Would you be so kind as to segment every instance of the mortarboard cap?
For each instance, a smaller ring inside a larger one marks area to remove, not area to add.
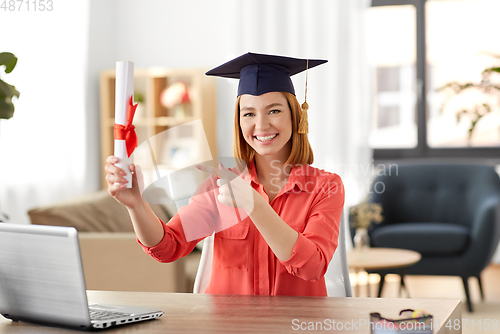
[[[249,52],[238,57],[207,72],[206,75],[230,78],[239,78],[238,95],[248,94],[257,96],[271,92],[288,92],[295,95],[295,91],[290,77],[296,74],[327,62],[327,60],[302,59],[273,55],[251,53]],[[302,113],[299,125],[299,133],[303,134],[308,133],[307,111],[309,107],[306,100],[302,105]],[[306,78],[305,101],[307,98],[307,71]]]
[[[207,72],[206,75],[230,78],[239,78],[238,96],[245,94],[256,95],[261,95],[270,92],[288,92],[295,95],[294,87],[290,78],[293,75],[327,62],[326,60],[320,60],[302,59],[273,55],[251,53],[249,52],[238,57]]]

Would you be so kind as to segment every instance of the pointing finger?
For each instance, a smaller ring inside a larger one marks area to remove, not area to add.
[[[219,176],[218,175],[216,168],[213,167],[200,164],[196,164],[194,167],[201,171],[211,174],[215,176]]]
[[[223,169],[217,169],[213,167],[200,164],[195,164],[195,168],[202,171],[213,175],[222,178],[226,179],[231,180],[238,176],[238,175],[225,168]]]

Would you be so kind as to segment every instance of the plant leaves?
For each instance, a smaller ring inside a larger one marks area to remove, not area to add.
[[[0,81],[0,119],[8,119],[12,117],[14,112],[14,106],[12,102],[12,97],[19,97],[20,93],[16,90],[14,86],[8,84],[1,80]]]
[[[18,99],[20,96],[20,92],[15,88],[16,87],[12,85],[8,85],[11,87],[13,96],[16,96]]]
[[[6,97],[11,98],[15,96],[18,98],[19,98],[20,94],[15,88],[15,86],[8,84],[2,80],[0,78],[0,98],[4,98]]]
[[[14,86],[7,83],[0,79],[0,119],[8,119],[12,117],[15,109],[12,99],[14,96],[19,98],[20,94],[18,90]],[[0,66],[5,66],[5,72],[10,73],[15,68],[18,59],[12,53],[6,52],[2,52],[0,55]]]
[[[436,89],[437,92],[447,89],[451,89],[455,94],[459,94],[464,90],[471,88],[483,88],[484,84],[483,83],[475,84],[477,83],[467,82],[462,84],[458,82],[451,82],[441,87]]]
[[[10,74],[15,67],[18,59],[11,53],[7,52],[3,52],[1,53],[0,54],[0,66],[3,65],[5,65],[5,72]]]
[[[500,73],[500,67],[491,67],[493,68],[488,68],[483,71],[482,73],[495,72]]]
[[[10,85],[6,83],[0,79],[0,97],[12,97],[12,91]]]
[[[2,100],[6,98],[4,97],[10,97],[11,90],[8,84],[4,82],[0,79],[0,99]]]
[[[12,117],[14,112],[14,106],[11,102],[9,103],[8,103],[4,100],[0,100],[0,119],[8,119]]]

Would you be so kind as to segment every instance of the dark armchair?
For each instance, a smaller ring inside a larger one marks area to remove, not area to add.
[[[468,283],[469,276],[478,278],[482,298],[484,298],[480,277],[481,272],[490,262],[500,239],[500,178],[492,167],[476,165],[427,164],[423,165],[393,166],[373,181],[371,202],[382,203],[384,220],[381,224],[374,224],[370,234],[372,247],[387,247],[409,249],[421,252],[422,260],[414,265],[405,269],[405,274],[424,275],[443,275],[460,276],[463,281],[469,310],[472,312]],[[387,271],[381,271],[380,294]]]

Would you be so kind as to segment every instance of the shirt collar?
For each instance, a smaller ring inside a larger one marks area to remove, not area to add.
[[[283,192],[285,192],[290,191],[296,187],[302,191],[304,191],[305,187],[306,187],[305,183],[305,176],[307,172],[307,170],[309,166],[307,165],[295,165],[292,169],[289,176],[288,181],[284,187]]]
[[[285,192],[290,191],[296,186],[302,191],[306,188],[305,181],[305,176],[308,172],[309,165],[295,165],[292,169],[289,176],[288,180],[281,192]],[[249,183],[255,183],[256,185],[260,185],[257,174],[256,175],[255,159],[252,159],[248,167],[248,175],[245,176],[245,180]]]
[[[256,173],[255,160],[256,159],[252,159],[248,166],[248,175],[245,176],[246,181],[249,183],[253,182],[254,183],[258,185],[260,184]]]

